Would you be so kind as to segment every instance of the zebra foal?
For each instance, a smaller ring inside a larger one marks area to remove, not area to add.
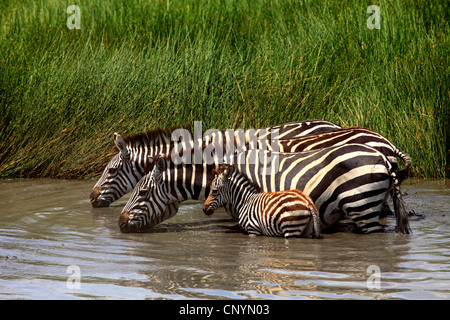
[[[294,237],[322,238],[320,231],[320,224],[318,212],[311,198],[298,190],[291,190],[272,192],[263,192],[261,188],[249,181],[247,177],[236,170],[233,165],[223,165],[214,170],[215,177],[211,184],[211,191],[204,204],[203,210],[206,215],[211,215],[219,207],[229,202],[235,207],[238,214],[239,224],[244,231],[251,235],[282,236],[287,238]]]

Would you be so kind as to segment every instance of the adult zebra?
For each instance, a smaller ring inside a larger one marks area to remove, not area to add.
[[[352,143],[363,144],[371,147],[377,150],[387,157],[393,167],[397,169],[397,157],[404,161],[404,166],[401,170],[397,170],[397,176],[399,186],[403,180],[407,178],[411,162],[411,158],[400,150],[386,138],[380,134],[368,128],[367,127],[348,127],[292,139],[280,139],[276,141],[276,151],[283,152],[297,152],[313,150],[334,146],[338,146]],[[270,150],[274,145],[271,140],[263,141],[255,140],[250,143],[250,149],[265,149]],[[393,214],[387,202],[383,206],[382,210],[383,214]]]
[[[119,134],[114,133],[114,142],[118,152],[110,161],[106,166],[101,176],[93,188],[90,196],[90,200],[93,207],[105,207],[117,200],[133,189],[136,184],[144,176],[144,168],[148,163],[148,158],[161,154],[169,154],[179,142],[173,141],[172,136],[173,132],[180,128],[171,128],[169,129],[158,129],[123,138]],[[316,120],[310,120],[306,121],[293,122],[257,129],[241,130],[239,135],[230,136],[230,131],[215,131],[223,136],[215,138],[223,140],[225,145],[230,139],[239,147],[255,139],[266,139],[270,137],[271,132],[277,132],[279,139],[291,139],[332,130],[340,129],[340,127],[328,121]],[[192,147],[194,146],[194,140],[192,138],[188,141],[183,141]]]
[[[133,210],[134,214],[145,214],[145,212],[158,212],[159,214],[152,215],[148,220],[148,224],[153,226],[158,224],[165,220],[170,218],[176,214],[179,205],[179,201],[171,201],[170,190],[168,184],[163,179],[163,174],[167,167],[167,162],[163,155],[152,157],[150,162],[148,162],[144,169],[145,174],[141,180],[136,185],[135,190],[140,190],[137,192],[133,192],[123,211],[129,211]],[[128,218],[133,220],[133,216],[131,213]],[[133,208],[130,208],[131,204],[133,204]],[[141,201],[141,199],[146,199],[145,201]]]
[[[233,164],[254,183],[267,192],[296,189],[301,190],[313,200],[319,212],[322,228],[328,228],[345,215],[352,219],[363,234],[382,230],[379,220],[380,209],[393,187],[394,207],[397,220],[396,232],[409,233],[409,222],[403,203],[395,171],[388,159],[380,152],[368,146],[359,144],[348,144],[339,146],[297,153],[276,153],[258,149],[250,150],[231,156],[227,162]],[[169,164],[162,175],[169,187],[168,205],[190,199],[204,200],[209,192],[209,186],[214,177],[211,171],[215,168],[215,164],[175,164],[169,160]],[[148,187],[143,183],[133,193],[122,213],[118,223],[122,232],[136,232],[145,231],[152,227],[152,221],[163,214],[164,208],[149,209],[147,195],[139,196],[140,190]]]
[[[211,215],[218,208],[227,203],[231,203],[236,209],[238,213],[239,223],[242,229],[250,235],[282,236],[288,238],[293,237],[322,238],[320,231],[318,212],[313,202],[309,197],[299,190],[289,190],[273,192],[264,192],[256,185],[248,180],[246,176],[236,170],[233,165],[221,165],[215,171],[215,177],[211,184],[211,191],[204,204],[203,210],[206,215]]]
[[[348,127],[320,133],[313,135],[286,140],[287,139],[280,139],[277,144],[277,151],[282,152],[297,152],[313,150],[346,144],[354,143],[367,145],[377,150],[386,156],[393,166],[396,166],[397,161],[397,157],[403,160],[404,164],[403,168],[397,172],[397,178],[400,184],[406,178],[411,164],[411,158],[400,150],[386,138],[380,134],[368,128],[354,126],[356,127]],[[260,141],[256,141],[256,148],[262,148],[270,150],[272,145],[270,140],[265,142],[262,147]]]

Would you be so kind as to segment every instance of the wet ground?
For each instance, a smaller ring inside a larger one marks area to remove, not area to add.
[[[0,299],[76,299],[81,298],[120,299],[444,299],[450,299],[450,181],[405,181],[402,186],[408,211],[416,214],[410,217],[413,234],[406,235],[390,232],[365,235],[342,232],[324,235],[323,240],[252,237],[243,235],[222,209],[210,217],[203,215],[200,202],[184,202],[176,216],[145,234],[121,234],[116,223],[127,197],[108,208],[94,209],[89,202],[89,194],[94,182],[50,180],[0,180]],[[387,218],[382,223],[395,226],[394,218]]]

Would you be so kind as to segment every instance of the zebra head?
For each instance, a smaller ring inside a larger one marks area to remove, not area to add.
[[[140,176],[135,167],[130,160],[130,153],[124,140],[119,134],[114,133],[114,143],[119,151],[120,152],[113,157],[105,168],[101,177],[96,184],[93,189],[90,196],[90,200],[93,207],[107,207],[111,203],[117,200],[130,191],[140,178]]]
[[[216,175],[215,176],[211,183],[211,190],[209,195],[204,203],[203,210],[206,215],[212,215],[216,209],[222,206],[230,201],[229,179],[234,171],[234,166],[232,165],[225,164],[220,166],[212,172]]]
[[[146,231],[152,226],[161,222],[164,218],[164,212],[171,211],[170,196],[168,186],[164,181],[162,175],[167,167],[166,159],[161,156],[156,156],[144,169],[145,175],[137,184],[130,198],[124,208],[118,222],[121,232],[139,232]],[[178,207],[178,203],[176,203],[176,207],[175,214]]]

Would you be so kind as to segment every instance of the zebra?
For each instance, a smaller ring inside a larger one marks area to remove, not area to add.
[[[393,189],[394,208],[396,216],[396,232],[410,233],[408,217],[403,202],[395,169],[383,154],[371,147],[360,144],[345,144],[321,149],[294,153],[277,153],[265,150],[253,149],[238,153],[225,159],[228,164],[232,164],[265,192],[270,192],[296,189],[301,190],[312,199],[318,210],[322,230],[329,228],[346,215],[354,222],[361,233],[368,233],[384,230],[379,223],[380,209]],[[209,192],[209,187],[214,177],[211,171],[215,168],[215,164],[175,164],[167,158],[169,162],[162,178],[168,183],[171,200],[181,202],[189,199],[204,200]],[[142,203],[149,200],[141,197],[137,202],[133,195],[139,194],[141,188],[136,188],[121,215],[119,223],[121,232],[134,232],[150,228],[151,216],[164,214],[161,210],[142,212]],[[271,165],[268,173],[268,158],[279,165]],[[135,211],[136,206],[139,210]]]
[[[352,143],[365,144],[379,151],[387,157],[393,167],[397,169],[397,158],[400,158],[404,163],[404,167],[396,172],[397,178],[399,185],[407,178],[411,163],[411,158],[403,152],[382,135],[370,129],[363,127],[354,126],[352,127],[341,128],[308,136],[290,139],[281,139],[277,140],[275,145],[277,149],[274,151],[285,152],[297,152],[313,150],[334,146]],[[271,150],[274,144],[269,140],[253,140],[250,146],[251,149],[255,148]],[[393,214],[387,202],[383,204],[382,211],[383,215]],[[231,207],[227,210],[233,210]]]
[[[161,212],[162,214],[156,215],[152,215],[149,220],[144,223],[142,228],[138,228],[139,231],[146,231],[145,226],[149,226],[158,224],[167,219],[171,218],[177,213],[179,205],[178,201],[172,201],[168,186],[163,180],[162,174],[166,169],[166,162],[163,155],[161,154],[150,159],[150,160],[144,169],[145,174],[143,178],[137,183],[136,188],[140,191],[133,193],[124,209],[125,212],[129,212],[131,203],[134,203],[134,212],[138,214],[149,212]],[[133,214],[127,215],[121,215],[119,225],[123,222],[133,218]]]
[[[380,134],[368,128],[355,126],[337,129],[332,131],[324,132],[313,135],[291,139],[282,139],[278,140],[277,151],[282,152],[297,152],[313,150],[352,143],[364,144],[373,148],[379,151],[386,156],[393,166],[397,166],[397,157],[403,160],[405,167],[397,171],[397,178],[400,183],[407,177],[411,163],[411,158],[400,150],[386,138]],[[272,144],[269,139],[268,141],[264,141],[264,145],[261,145],[261,141],[256,141],[257,145],[253,148],[266,148],[271,151]]]
[[[235,207],[239,218],[239,224],[244,231],[251,235],[282,236],[286,238],[297,237],[305,237],[322,238],[320,231],[318,212],[310,197],[309,197],[299,190],[291,190],[272,192],[263,192],[260,187],[249,181],[247,177],[236,170],[233,165],[221,165],[213,173],[216,175],[211,184],[211,191],[204,204],[203,210],[206,215],[211,215],[219,207],[229,202]]]
[[[160,154],[169,154],[177,143],[172,140],[172,133],[179,128],[169,128],[167,129],[158,129],[145,132],[139,134],[124,138],[119,133],[114,133],[114,143],[118,152],[109,162],[104,169],[101,176],[94,186],[90,195],[90,201],[93,207],[105,207],[116,201],[134,188],[137,183],[144,175],[144,168],[148,163],[149,157],[153,157]],[[230,136],[229,131],[215,131],[222,135],[219,140],[226,141],[234,140],[237,146],[241,147],[254,139],[267,139],[272,131],[277,131],[279,139],[287,139],[310,135],[341,128],[341,127],[328,121],[318,120],[306,120],[308,121],[293,122],[257,129],[241,130],[242,135],[238,135]],[[194,142],[192,138],[187,143],[194,147]]]

